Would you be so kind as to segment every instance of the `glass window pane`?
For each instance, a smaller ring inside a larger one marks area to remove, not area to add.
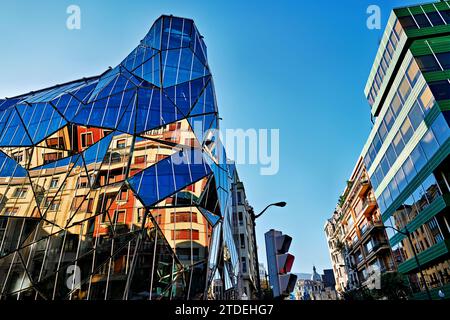
[[[424,118],[419,102],[416,102],[411,109],[408,115],[408,117],[414,130],[416,130]]]
[[[410,158],[417,172],[419,172],[423,167],[426,163],[427,160],[423,151],[419,143],[411,153]]]
[[[407,144],[412,136],[414,132],[412,128],[411,124],[408,118],[406,118],[400,129],[403,137],[404,143]]]
[[[437,53],[436,56],[439,61],[439,62],[444,70],[449,70],[450,68],[450,52],[445,52],[447,53]]]
[[[387,148],[386,155],[391,166],[394,164],[397,158],[397,157],[392,144]]]
[[[399,20],[404,30],[407,30],[418,29],[418,27],[416,23],[412,17],[413,16],[407,16],[403,17],[400,17]]]
[[[386,156],[385,155],[382,159],[382,160],[380,164],[384,174],[384,177],[389,172],[390,166],[387,160]]]
[[[443,80],[445,81],[440,81],[434,82],[429,85],[432,92],[437,101],[444,100],[450,100],[450,85],[449,80]]]
[[[425,15],[426,14],[415,14],[414,17],[416,21],[420,28],[424,28],[431,27],[431,25],[429,21]]]
[[[443,115],[441,113],[433,123],[431,128],[434,134],[434,135],[439,143],[441,145],[446,142],[446,141],[450,135],[450,132],[449,127]]]
[[[390,108],[387,111],[383,121],[385,122],[386,127],[388,131],[390,130],[395,120],[394,116]]]
[[[430,54],[428,55],[427,55],[416,57],[417,62],[421,71],[424,72],[430,72],[441,71],[441,69],[434,56],[435,55]]]
[[[405,76],[400,84],[398,92],[403,100],[404,101],[406,101],[411,91],[411,87],[406,76]]]
[[[404,147],[404,143],[402,139],[401,133],[399,131],[396,136],[394,138],[393,142],[394,148],[396,152],[397,155],[400,155]]]
[[[400,111],[402,106],[402,102],[398,94],[396,94],[393,99],[390,106],[391,106],[391,108],[395,117],[397,117]]]
[[[416,172],[412,162],[410,158],[407,158],[402,167],[402,169],[405,175],[407,182],[410,183],[416,174]]]
[[[420,144],[422,147],[427,158],[430,159],[438,149],[439,145],[434,136],[433,132],[429,129],[428,131],[424,136],[420,142]]]
[[[407,71],[407,75],[410,81],[412,86],[414,86],[417,80],[420,75],[419,68],[416,62],[413,58]]]
[[[422,92],[421,92],[419,100],[422,104],[423,109],[425,116],[431,108],[432,108],[435,102],[435,100],[433,96],[433,94],[428,86],[426,85]]]
[[[444,25],[445,24],[438,12],[428,12],[426,13],[428,17],[434,26]]]

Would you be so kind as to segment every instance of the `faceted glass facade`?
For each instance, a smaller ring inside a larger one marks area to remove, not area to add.
[[[0,298],[6,299],[211,299],[217,283],[221,290],[231,292],[236,284],[238,257],[231,229],[230,189],[235,169],[227,160],[221,142],[210,131],[218,128],[218,115],[212,78],[207,61],[206,46],[192,20],[162,15],[136,49],[117,66],[96,77],[84,79],[0,101]]]

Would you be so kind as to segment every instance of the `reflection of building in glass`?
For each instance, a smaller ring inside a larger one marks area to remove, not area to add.
[[[365,92],[372,109],[374,125],[362,154],[369,175],[385,226],[412,232],[412,247],[404,234],[388,229],[389,240],[399,272],[407,274],[416,299],[426,297],[425,285],[429,286],[434,299],[441,288],[448,298],[450,291],[450,222],[448,199],[450,178],[449,167],[449,122],[450,82],[449,78],[450,62],[450,2],[443,1],[429,4],[397,9],[391,15],[367,83]],[[419,268],[414,258],[414,250],[424,270],[424,279],[419,273]]]
[[[205,299],[215,295],[232,298],[237,287],[239,259],[232,232],[231,185],[235,176],[235,166],[227,162],[222,143],[208,130],[218,128],[218,117],[213,84],[206,57],[206,46],[192,20],[162,15],[136,49],[119,65],[97,77],[85,78],[65,84],[0,101],[0,299]]]

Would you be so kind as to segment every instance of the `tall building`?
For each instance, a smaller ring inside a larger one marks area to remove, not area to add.
[[[345,265],[345,245],[344,247],[345,239],[345,232],[344,227],[341,223],[341,210],[339,206],[337,206],[331,218],[326,221],[324,228],[325,233],[329,250],[330,257],[332,264],[332,269],[334,274],[335,280],[335,288],[338,294],[341,296],[343,295],[347,286],[348,280],[348,276],[347,269]]]
[[[380,209],[382,220],[387,229],[390,243],[399,272],[407,275],[416,299],[427,298],[426,288],[435,299],[439,290],[450,296],[450,220],[449,205],[450,161],[449,157],[450,143],[449,139],[450,101],[450,2],[442,1],[433,3],[395,9],[390,17],[374,62],[365,90],[370,106],[374,125],[363,151],[362,156]],[[412,246],[407,239],[407,232],[411,233]],[[415,261],[414,252],[418,255],[419,265]]]
[[[326,231],[329,239],[328,243],[334,269],[344,268],[347,282],[338,286],[340,292],[366,287],[373,287],[375,282],[381,273],[393,271],[395,267],[391,251],[381,219],[380,213],[362,158],[359,158],[344,192],[339,199],[337,216],[328,221]],[[342,236],[337,239],[333,238],[333,227],[340,230]],[[337,275],[336,282],[342,281]]]
[[[79,80],[0,101],[0,299],[200,299],[235,296],[239,266],[238,249],[233,238],[231,188],[235,174],[235,167],[228,162],[220,140],[209,129],[218,129],[219,121],[213,82],[208,64],[205,43],[192,20],[170,16],[161,16],[136,48],[116,67],[98,76]]]
[[[238,289],[240,297],[245,296],[250,299],[257,299],[260,288],[259,268],[257,256],[256,257],[257,249],[255,246],[254,222],[253,215],[253,209],[249,204],[246,196],[244,184],[240,181],[236,171],[232,190],[233,212],[233,232],[238,249],[239,261]]]

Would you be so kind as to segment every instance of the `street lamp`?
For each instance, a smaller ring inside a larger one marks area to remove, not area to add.
[[[384,226],[382,227],[386,229],[389,228],[407,237],[408,240],[413,252],[416,263],[424,285],[425,287],[426,293],[429,300],[432,300],[431,294],[430,292],[423,273],[422,268],[422,267],[417,256],[416,250],[411,238],[411,234],[407,227],[404,228],[405,231],[403,231],[391,226]]]
[[[278,202],[270,204],[263,209],[259,214],[255,215],[253,209],[250,210],[250,215],[252,220],[253,228],[253,242],[255,250],[256,269],[257,277],[256,276],[257,284],[256,282],[258,299],[261,299],[261,291],[260,274],[259,265],[258,252],[256,240],[256,219],[262,216],[267,210],[269,208],[273,206],[282,207],[286,207],[287,203],[283,201],[284,202]]]

